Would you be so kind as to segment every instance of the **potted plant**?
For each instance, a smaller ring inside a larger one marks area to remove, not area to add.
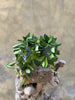
[[[13,52],[16,58],[16,61],[7,64],[7,67],[10,68],[14,69],[14,70],[18,75],[18,76],[22,78],[21,82],[20,83],[21,88],[22,88],[28,84],[33,83],[40,83],[41,81],[44,82],[49,80],[50,82],[50,80],[45,77],[49,77],[50,72],[53,71],[55,72],[55,70],[56,72],[59,66],[58,63],[55,67],[55,63],[58,59],[58,56],[56,56],[60,54],[60,50],[59,52],[58,48],[61,44],[60,42],[56,42],[57,38],[50,35],[49,37],[47,34],[44,34],[44,36],[37,37],[34,35],[30,36],[30,32],[29,34],[26,35],[28,36],[23,37],[23,40],[18,40],[19,42],[19,44],[13,46]],[[42,77],[39,80],[40,75]],[[41,75],[41,73],[43,73],[42,76]],[[48,71],[45,70],[48,69]],[[44,79],[46,80],[43,80]]]

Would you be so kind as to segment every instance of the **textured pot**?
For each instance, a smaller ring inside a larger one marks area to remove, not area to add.
[[[53,72],[55,71],[50,71],[49,67],[47,68],[42,68],[41,66],[39,67],[37,68],[39,69],[35,69],[35,71],[31,73],[31,79],[30,83],[23,86],[21,86],[21,83],[23,78],[18,75],[17,73],[16,78],[15,84],[16,88],[15,100],[56,100],[51,98],[53,98],[52,96],[57,89],[58,87],[61,83],[60,78],[57,73]],[[56,63],[55,64],[55,65],[57,69],[61,66],[62,68],[65,63],[65,62],[61,61],[63,62],[60,61]]]

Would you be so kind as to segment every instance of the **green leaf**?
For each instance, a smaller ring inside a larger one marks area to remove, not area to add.
[[[46,56],[45,63],[45,67],[49,66],[48,65],[47,57]]]
[[[38,54],[42,52],[38,51],[36,53]]]
[[[48,59],[48,63],[54,65],[54,63],[53,59],[49,60]]]
[[[26,69],[26,73],[29,74],[30,74],[31,70],[30,72],[30,69]]]
[[[23,78],[22,83],[21,81],[21,86],[25,84],[26,82],[26,78]]]
[[[40,43],[40,39],[37,39],[37,43]]]
[[[29,33],[24,37],[23,35],[24,43],[26,42],[28,37],[30,37],[30,33]]]
[[[23,45],[23,43],[19,43],[21,44],[17,44],[13,46],[13,48],[17,48],[21,46],[19,45]]]
[[[23,40],[22,40],[18,40],[16,41],[23,42]]]
[[[17,50],[19,51],[14,51],[14,53],[15,55],[21,53],[21,50]]]
[[[22,70],[20,70],[19,73],[20,76],[24,75],[22,74]]]
[[[14,71],[17,73],[19,73],[19,69],[18,68],[14,68]]]
[[[16,61],[9,63],[5,66],[8,68],[14,68],[14,66],[16,63]]]
[[[60,42],[56,42],[56,46],[60,46],[62,44]]]
[[[53,46],[51,49],[51,52],[55,53],[55,48]]]
[[[29,32],[26,36],[26,37],[30,37],[30,33]]]
[[[56,43],[51,43],[52,46],[60,46],[62,44],[59,42],[54,42]]]
[[[53,59],[54,62],[58,60],[58,57],[56,55]]]
[[[14,68],[16,66],[11,66],[7,64],[6,67],[9,68]]]
[[[27,38],[30,37],[30,33],[28,33],[25,37],[23,36],[24,41],[26,41]]]
[[[12,62],[7,64],[10,66],[12,66],[16,64],[16,61]]]
[[[48,42],[49,44],[51,42],[53,37],[51,35]]]
[[[52,65],[49,66],[53,69],[54,69],[56,68]]]
[[[26,62],[29,63],[31,59],[30,56],[26,58]]]
[[[43,41],[41,42],[41,46],[45,47],[46,45],[47,47],[47,43]]]
[[[36,56],[36,60],[41,61],[43,60],[45,56],[39,57]]]
[[[55,50],[55,54],[59,55],[60,53],[60,51],[59,50]]]
[[[55,36],[52,41],[53,42],[55,42],[57,39]]]
[[[43,60],[42,65],[44,68],[45,66],[45,62]]]
[[[42,62],[42,66],[45,67],[49,66],[48,65],[47,57],[46,56],[45,61]]]
[[[35,50],[36,51],[38,51],[39,47],[40,46],[36,45]]]
[[[56,57],[55,55],[52,59],[48,60],[49,64],[52,64],[53,66],[54,62],[56,62],[58,59],[57,55]]]
[[[33,71],[35,69],[30,65],[27,66]]]
[[[27,40],[30,39],[28,40],[32,39],[32,36],[28,37],[27,37],[26,41]]]
[[[20,50],[20,48],[15,48],[12,50],[16,51]]]
[[[51,53],[49,52],[46,53],[50,56]]]
[[[55,57],[54,56],[52,53],[50,56],[51,59]]]
[[[42,41],[43,40],[43,36],[40,36],[40,41]]]
[[[23,45],[21,45],[20,48],[25,48],[25,46]]]
[[[44,38],[47,43],[49,39],[49,37],[45,34],[44,34]]]

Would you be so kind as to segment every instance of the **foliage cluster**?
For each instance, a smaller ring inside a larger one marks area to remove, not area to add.
[[[37,37],[33,35],[31,37],[30,34],[31,33],[27,34],[27,36],[23,37],[23,40],[18,40],[19,42],[19,44],[13,46],[13,52],[16,58],[16,61],[7,64],[7,67],[12,68],[18,73],[19,73],[19,75],[23,77],[22,85],[25,84],[26,81],[31,79],[30,78],[30,76],[29,78],[31,71],[35,71],[35,66],[36,68],[39,67],[41,65],[43,67],[50,67],[50,69],[55,69],[54,64],[55,61],[57,61],[58,57],[56,56],[60,54],[60,51],[58,50],[58,46],[62,45],[61,44],[60,42],[56,42],[57,38],[50,35],[51,36],[49,36],[45,34],[44,35],[44,36]]]

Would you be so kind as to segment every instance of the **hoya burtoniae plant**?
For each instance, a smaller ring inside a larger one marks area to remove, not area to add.
[[[58,51],[58,46],[62,45],[61,44],[60,42],[56,42],[56,40],[57,38],[50,35],[49,37],[47,34],[44,34],[44,36],[37,37],[33,35],[31,36],[30,37],[30,32],[27,36],[23,37],[23,40],[18,40],[19,42],[19,44],[13,46],[13,52],[16,58],[16,61],[12,62],[13,63],[8,63],[7,66],[9,68],[13,68],[14,70],[15,71],[21,76],[23,77],[23,81],[22,81],[21,85],[24,85],[27,80],[31,81],[30,80],[30,76],[32,71],[35,71],[35,68],[38,68],[40,66],[45,67],[49,67],[51,69],[55,70],[54,61],[55,63],[58,59],[57,55],[61,54],[60,53],[59,49]]]

